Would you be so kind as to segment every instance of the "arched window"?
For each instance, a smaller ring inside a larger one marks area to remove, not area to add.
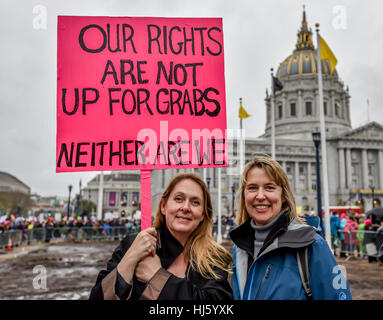
[[[296,103],[291,103],[290,106],[290,113],[291,117],[295,117],[296,115]]]

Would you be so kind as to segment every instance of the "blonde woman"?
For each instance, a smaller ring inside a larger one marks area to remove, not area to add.
[[[233,252],[233,271],[232,284],[234,299],[240,300],[282,300],[331,299],[340,300],[351,299],[351,294],[347,281],[343,275],[326,241],[312,227],[302,223],[297,216],[294,196],[288,180],[287,176],[277,161],[265,156],[255,158],[246,165],[243,172],[239,197],[240,201],[237,223],[238,227],[231,232],[230,236],[234,243]],[[298,261],[306,261],[298,264]]]
[[[213,210],[210,194],[206,185],[198,175],[190,173],[176,175],[172,180],[163,194],[155,216],[154,227],[140,232],[135,238],[129,237],[125,238],[114,252],[107,265],[107,269],[100,272],[95,285],[91,292],[90,299],[173,300],[223,300],[232,299],[232,291],[227,279],[230,270],[231,256],[223,247],[216,243],[212,237],[212,222]]]

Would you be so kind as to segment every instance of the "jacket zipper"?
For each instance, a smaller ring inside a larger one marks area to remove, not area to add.
[[[257,300],[259,296],[265,281],[268,277],[270,272],[271,266],[271,264],[269,264],[267,268],[264,276],[261,283],[256,296],[255,299],[256,300]]]

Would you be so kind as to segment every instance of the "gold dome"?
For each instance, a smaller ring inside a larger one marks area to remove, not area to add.
[[[307,25],[305,8],[303,6],[303,17],[301,27],[298,33],[298,38],[294,52],[283,61],[280,65],[277,72],[277,77],[280,79],[285,79],[289,77],[312,75],[317,74],[317,52],[314,47],[312,39],[312,31]],[[321,60],[322,74],[323,75],[338,77],[336,69],[331,76],[329,61],[327,60]]]
[[[311,75],[317,74],[317,51],[315,50],[305,49],[307,50],[296,50],[281,63],[278,69],[277,73],[278,79],[285,79],[289,77]],[[328,60],[321,60],[322,74],[323,75],[338,77],[336,69],[333,74],[331,75],[330,66]]]

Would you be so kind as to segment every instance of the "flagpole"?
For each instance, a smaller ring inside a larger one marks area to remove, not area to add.
[[[243,141],[244,139],[243,120],[244,119],[240,118],[240,147],[239,154],[240,152],[239,159],[239,170],[241,176],[243,170],[244,164],[244,154]],[[242,98],[240,98],[240,106],[242,106]]]
[[[318,48],[317,51],[317,66],[318,80],[319,102],[320,123],[321,141],[321,145],[323,173],[323,197],[324,201],[325,229],[325,239],[331,249],[331,232],[330,227],[329,204],[328,179],[327,159],[326,146],[326,134],[324,117],[323,98],[322,72],[321,65],[321,53],[320,42],[319,27],[319,23],[316,23],[317,43]],[[323,213],[322,212],[318,212],[318,215]]]
[[[275,151],[275,117],[274,98],[274,87],[273,72],[273,68],[269,69],[271,70],[271,153],[272,159],[276,160]]]

